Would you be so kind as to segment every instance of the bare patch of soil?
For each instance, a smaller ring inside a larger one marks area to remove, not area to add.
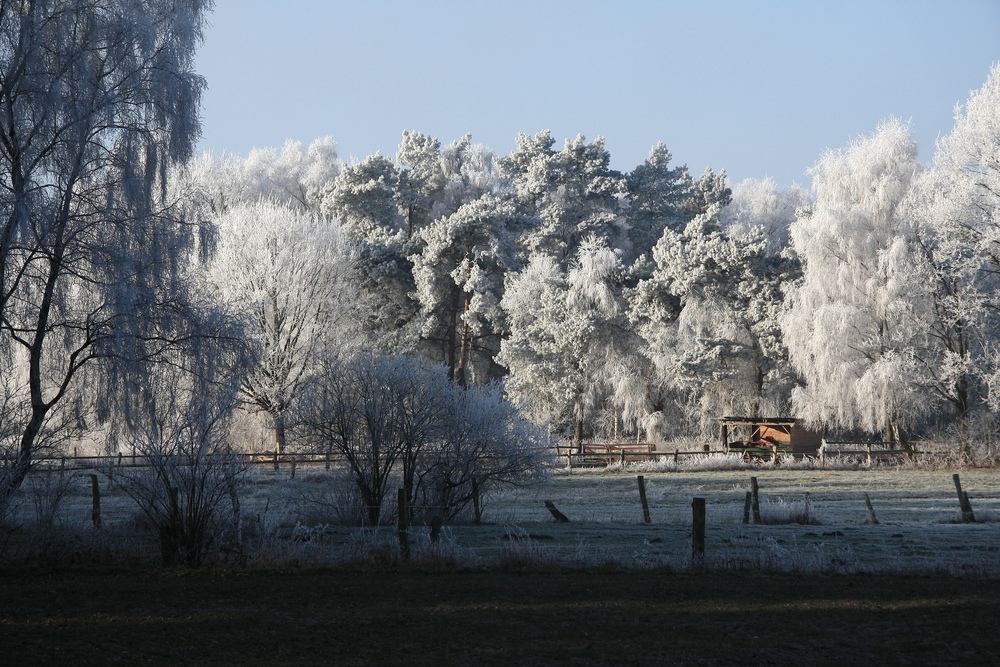
[[[3,663],[42,665],[264,665],[273,664],[322,665],[841,665],[846,664],[927,665],[1000,663],[994,620],[1000,616],[1000,581],[993,579],[890,576],[801,576],[714,572],[562,570],[420,572],[407,570],[360,572],[344,570],[278,571],[222,571],[42,570],[0,569],[0,631]]]

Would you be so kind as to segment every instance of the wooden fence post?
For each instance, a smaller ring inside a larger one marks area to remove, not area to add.
[[[879,525],[874,509],[869,497],[868,492],[864,493],[864,498],[870,517],[870,523],[874,525]]]
[[[963,522],[967,523],[971,523],[975,522],[975,518],[969,499],[968,494],[962,490],[959,474],[955,473],[953,476],[953,480],[956,488],[961,509]]]
[[[442,519],[440,515],[434,515],[431,520],[430,538],[431,542],[438,542],[440,538],[440,534],[442,526]]]
[[[296,472],[296,459],[293,454],[290,458],[290,479],[294,480]]]
[[[404,489],[399,489],[397,493],[398,524],[398,537],[401,554],[404,560],[409,560],[410,556],[410,548],[408,538],[408,514],[406,493]]]
[[[102,527],[101,510],[101,505],[100,492],[98,478],[96,474],[91,474],[92,500],[92,519],[93,527],[98,529]]]
[[[752,493],[749,491],[746,492],[742,524],[750,524],[750,515],[752,500]]]
[[[276,471],[280,470],[279,469],[279,455],[277,451],[276,450],[273,454],[273,469]]]
[[[758,482],[756,477],[751,477],[751,499],[754,524],[762,524],[761,518],[759,499],[759,491]]]
[[[704,564],[705,546],[706,502],[704,498],[694,498],[692,502],[692,567],[699,567]]]
[[[325,455],[325,470],[330,470],[331,468],[331,456],[329,452],[328,451]]]
[[[478,484],[477,480],[473,477],[471,481],[474,509],[475,525],[481,525],[482,521],[481,501]]]
[[[644,476],[640,475],[637,479],[641,504],[643,512],[643,519],[646,524],[651,523],[651,519],[647,499]]]

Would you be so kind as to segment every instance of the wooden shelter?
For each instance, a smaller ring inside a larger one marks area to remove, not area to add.
[[[801,420],[791,417],[749,417],[727,416],[719,419],[721,427],[721,440],[723,449],[729,451],[769,452],[773,454],[796,455],[812,455],[817,454],[822,443],[822,435],[804,427]]]

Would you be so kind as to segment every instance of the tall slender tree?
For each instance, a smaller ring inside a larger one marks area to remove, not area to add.
[[[194,51],[199,41],[209,0],[13,0],[0,4],[0,300],[0,374],[21,408],[0,418],[17,422],[2,430],[19,434],[6,444],[9,464],[0,481],[0,506],[21,485],[39,443],[67,395],[71,395],[81,371],[100,359],[108,362],[102,377],[118,386],[127,364],[113,362],[148,357],[164,339],[147,335],[154,323],[179,313],[175,306],[184,253],[192,246],[192,233],[172,216],[166,190],[168,166],[189,157],[199,132],[198,105],[204,81],[192,71]]]
[[[803,279],[789,294],[789,309],[782,328],[793,364],[805,382],[792,396],[798,414],[817,424],[882,433],[888,443],[905,444],[904,428],[917,420],[932,405],[921,395],[918,359],[926,331],[919,315],[927,281],[920,270],[912,220],[903,214],[902,202],[921,167],[916,159],[916,147],[904,122],[894,119],[882,123],[873,135],[859,138],[842,150],[826,152],[812,170],[816,200],[811,210],[802,214],[791,227],[792,245],[803,264]]]

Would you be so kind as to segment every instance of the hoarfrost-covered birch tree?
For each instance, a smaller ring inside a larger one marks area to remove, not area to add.
[[[904,122],[894,119],[882,123],[874,134],[857,139],[844,149],[826,152],[811,170],[816,200],[811,210],[803,213],[791,227],[792,246],[803,264],[803,280],[791,290],[782,329],[792,362],[805,383],[792,393],[796,413],[816,425],[883,433],[887,443],[905,444],[904,430],[932,406],[921,390],[922,379],[918,358],[927,333],[919,314],[927,283],[915,244],[913,222],[900,207],[921,167],[916,159],[916,147]]]
[[[101,375],[115,388],[129,360],[150,356],[150,349],[170,342],[144,335],[152,323],[174,315],[169,306],[192,234],[172,217],[165,190],[169,165],[189,158],[199,131],[198,105],[204,81],[191,70],[209,0],[14,0],[0,4],[0,208],[0,360],[3,384],[13,392],[17,410],[3,413],[4,432],[13,432],[0,485],[0,506],[18,489],[31,464],[37,446],[59,420],[58,410],[77,388],[79,374],[95,362],[107,362]],[[106,390],[93,383],[87,403]]]
[[[300,212],[319,213],[325,193],[340,172],[341,164],[338,158],[335,143],[329,136],[314,140],[307,148],[297,141],[286,141],[280,152],[269,148],[255,148],[245,157],[228,154],[216,155],[208,152],[194,157],[172,173],[172,189],[188,217],[195,220],[211,220],[239,204],[250,204],[265,200],[283,204]]]
[[[812,203],[809,193],[796,185],[782,189],[770,178],[760,179],[745,179],[732,188],[731,202],[720,213],[720,225],[728,236],[738,239],[747,237],[759,227],[767,244],[766,251],[769,256],[779,256],[789,246],[789,231],[799,210],[807,207]]]
[[[918,183],[910,202],[910,209],[921,224],[919,234],[925,257],[931,268],[933,308],[930,333],[938,343],[939,353],[930,359],[928,371],[933,380],[933,388],[956,408],[963,431],[968,413],[985,399],[995,411],[1000,405],[1000,340],[996,334],[1000,312],[1000,65],[994,65],[983,87],[971,93],[966,105],[956,108],[954,129],[938,142],[933,168]]]

